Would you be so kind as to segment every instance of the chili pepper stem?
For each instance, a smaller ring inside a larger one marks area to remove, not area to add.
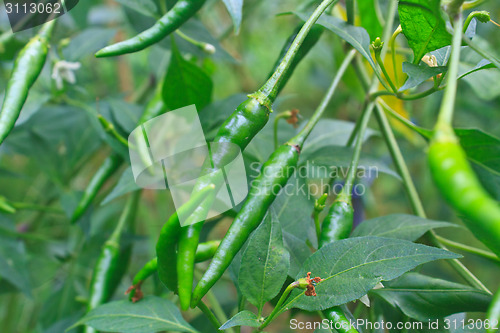
[[[447,88],[445,90],[439,113],[437,128],[443,124],[451,125],[455,103],[457,88],[457,82],[461,47],[462,41],[462,17],[461,13],[458,13],[453,21],[454,29],[450,58],[448,65],[446,84]],[[453,1],[457,3],[461,1]]]
[[[279,146],[278,135],[278,128],[279,120],[283,118],[287,119],[291,116],[291,112],[289,111],[285,111],[276,115],[273,126],[274,130],[274,147],[276,150]]]
[[[218,329],[222,326],[220,322],[218,320],[213,313],[203,301],[200,301],[197,306],[204,314],[208,319],[214,327],[218,332],[222,332],[222,331]]]
[[[259,332],[263,330],[274,318],[280,311],[283,304],[285,302],[292,290],[299,287],[299,281],[295,281],[290,284],[287,287],[281,296],[273,310],[266,318],[265,320],[258,329]]]
[[[178,36],[200,49],[208,54],[214,54],[216,51],[214,45],[205,42],[201,42],[187,35],[178,29],[175,32]]]
[[[339,0],[323,0],[319,6],[315,10],[305,23],[297,35],[292,45],[284,57],[281,63],[273,74],[268,80],[259,90],[257,96],[267,96],[271,100],[275,100],[277,93],[277,86],[280,86],[280,82],[285,78],[285,74],[290,66],[295,55],[298,51],[302,43],[313,26],[326,9],[332,4],[337,2]],[[268,101],[262,101],[266,105],[271,106]]]
[[[352,190],[356,176],[356,173],[359,162],[361,151],[362,146],[369,120],[373,110],[375,103],[371,101],[366,107],[365,111],[363,112],[359,131],[355,145],[353,154],[351,162],[348,173],[346,177],[345,183],[340,194],[339,195],[338,199],[342,200],[351,201],[351,196]]]
[[[322,116],[334,94],[339,83],[343,75],[357,52],[353,49],[347,55],[339,68],[333,81],[324,97],[312,116],[306,125],[294,138],[289,141],[289,144],[294,145],[302,147],[304,142],[307,138],[319,120]]]
[[[395,45],[396,39],[402,32],[402,28],[400,24],[391,37],[390,42],[389,40],[389,45],[391,49],[391,55],[393,64],[393,68],[395,76],[395,82],[396,86],[399,86],[399,79],[397,74],[398,70],[396,62],[396,50]]]
[[[398,94],[398,90],[388,73],[384,63],[381,57],[380,51],[375,50],[374,55],[375,53],[375,59],[379,66],[385,78],[389,84],[390,87],[395,94]]]

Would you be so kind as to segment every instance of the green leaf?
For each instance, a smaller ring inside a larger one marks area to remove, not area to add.
[[[242,18],[243,0],[222,0],[225,5],[232,19],[235,33],[238,33],[241,24]]]
[[[220,330],[224,330],[233,327],[238,326],[242,326],[259,327],[261,323],[259,321],[256,315],[248,310],[245,310],[238,313],[230,319],[219,328]]]
[[[116,30],[112,29],[98,28],[89,28],[82,31],[77,35],[71,38],[69,45],[63,49],[64,59],[68,61],[78,61],[87,56],[92,55],[100,49],[106,46],[116,33]]]
[[[282,228],[272,210],[270,210],[263,222],[257,229],[250,239],[248,246],[243,254],[239,275],[239,284],[241,291],[248,301],[257,307],[260,313],[265,303],[273,298],[278,294],[286,279],[289,267],[289,254],[283,245]]]
[[[141,189],[135,182],[131,167],[127,167],[120,177],[120,178],[109,194],[105,197],[101,204],[104,205],[115,199],[120,197],[126,194]]]
[[[402,214],[390,214],[392,215],[383,216],[364,221],[360,225],[356,227],[352,234],[352,237],[373,236],[402,239],[410,241],[415,241],[428,231],[435,228],[450,227],[457,227],[459,226],[451,223],[431,220],[426,219],[412,215]]]
[[[163,86],[163,98],[165,103],[169,109],[173,110],[190,105],[195,104],[198,111],[210,103],[212,94],[213,84],[209,76],[200,68],[194,64],[184,59],[176,47],[173,47],[171,60],[168,68],[166,77]]]
[[[304,240],[300,238],[289,232],[283,231],[284,245],[288,251],[290,255],[290,265],[288,273],[289,277],[295,277],[299,272],[302,265],[305,261],[311,254],[311,250]],[[308,218],[310,219],[310,215]]]
[[[392,280],[421,264],[440,259],[453,259],[461,257],[459,255],[443,250],[403,240],[377,237],[361,237],[347,239],[331,243],[323,247],[307,259],[297,278],[305,277],[308,272],[312,272],[312,276],[318,276],[325,280],[317,284],[316,289],[317,296],[311,297],[305,296],[302,290],[294,290],[284,308],[294,307],[310,311],[322,310],[336,305],[340,305],[360,298],[375,286],[378,282]]]
[[[127,300],[116,301],[105,304],[98,307],[88,313],[71,328],[81,325],[87,325],[92,327],[99,331],[108,332],[139,333],[163,331],[190,332],[197,332],[194,328],[187,323],[182,317],[177,307],[170,301],[164,298],[153,296],[149,296],[137,303],[133,303]]]
[[[364,0],[362,1],[357,1],[356,3],[358,7],[360,22],[361,20],[361,26],[366,29],[370,36],[370,40],[374,40],[378,37],[382,37],[383,29],[378,17],[377,12],[378,1],[372,0]]]
[[[317,178],[330,178],[337,176],[344,179],[347,174],[353,154],[353,149],[349,147],[335,146],[322,147],[309,153],[305,152],[301,158],[301,167],[306,168],[307,175],[313,175]],[[358,178],[363,177],[376,178],[380,172],[390,175],[400,180],[400,178],[398,174],[382,162],[380,158],[366,153],[362,153],[358,167]]]
[[[150,0],[143,0],[139,1],[133,0],[118,0],[116,1],[144,15],[149,16],[155,18],[157,18],[158,9],[154,1]]]
[[[271,207],[273,208],[284,232],[287,232],[302,240],[306,240],[312,231],[314,231],[311,215],[314,205],[314,199],[311,195],[306,182],[306,178],[295,173],[289,180],[285,189],[279,193]]]
[[[416,65],[408,62],[404,62],[402,68],[403,72],[407,74],[408,78],[404,85],[398,91],[403,91],[417,86],[429,79],[440,74],[445,72],[447,68],[443,66],[435,67],[430,67],[426,64]]]
[[[446,28],[446,24],[441,15],[440,4],[440,0],[404,0],[399,2],[398,9],[401,26],[404,34],[408,41],[409,46],[413,50],[414,56],[413,63],[418,64],[424,55],[429,52],[451,44],[451,36]]]
[[[362,56],[366,58],[372,67],[372,68],[377,69],[377,68],[370,52],[370,37],[365,29],[363,28],[350,25],[346,22],[338,18],[324,14],[318,19],[317,23],[332,31],[354,47]],[[309,15],[302,13],[293,13],[304,21],[308,19]]]
[[[464,285],[430,277],[415,273],[407,273],[396,280],[386,283],[384,288],[371,291],[370,293],[380,297],[394,307],[398,308],[406,315],[417,320],[424,321],[431,319],[442,318],[455,313],[464,312],[485,312],[492,298],[491,295],[483,291]]]

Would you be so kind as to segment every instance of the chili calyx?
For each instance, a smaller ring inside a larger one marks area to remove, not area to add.
[[[125,295],[132,294],[131,299],[132,302],[134,303],[140,300],[144,297],[144,295],[141,289],[140,289],[143,282],[143,279],[136,284],[132,285],[126,290]]]
[[[311,278],[311,272],[308,272],[306,278],[302,278],[297,281],[297,287],[301,289],[306,289],[305,294],[305,296],[317,296],[317,294],[315,290],[315,286],[320,282],[324,280],[323,278],[317,277]]]

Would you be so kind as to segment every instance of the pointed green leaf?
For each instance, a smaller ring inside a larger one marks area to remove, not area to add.
[[[407,273],[396,280],[386,283],[384,288],[371,291],[371,294],[379,296],[391,305],[398,308],[406,315],[417,320],[424,321],[431,319],[441,318],[455,313],[464,312],[483,312],[487,310],[488,306],[492,299],[491,295],[483,291],[464,285],[430,277],[415,273]]]
[[[222,0],[225,5],[230,15],[233,22],[234,28],[235,33],[238,33],[241,24],[242,18],[243,0]]]
[[[264,221],[257,229],[250,239],[249,244],[243,255],[239,275],[239,284],[241,291],[246,298],[261,311],[265,303],[275,297],[281,289],[286,279],[289,267],[290,260],[288,251],[284,248],[281,226],[271,209]]]
[[[212,96],[213,84],[211,79],[203,70],[193,63],[185,60],[176,47],[173,47],[171,60],[167,72],[163,86],[163,98],[165,103],[169,109],[173,110],[194,104],[196,105],[197,110],[200,110],[210,103]]]
[[[429,52],[451,44],[451,36],[446,28],[446,24],[441,15],[440,4],[440,0],[403,0],[399,2],[398,8],[399,16],[403,33],[407,39],[410,47],[414,53],[413,63],[418,64],[424,55]]]
[[[430,220],[412,215],[402,214],[390,214],[392,215],[383,216],[364,221],[363,223],[356,227],[352,234],[352,237],[373,236],[402,239],[410,241],[415,241],[428,231],[435,228],[448,227],[458,227],[458,225],[446,222]]]
[[[83,318],[70,328],[85,324],[94,328],[99,331],[106,332],[141,333],[163,331],[188,332],[198,332],[183,319],[179,310],[172,302],[164,298],[149,296],[137,303],[133,303],[127,300],[118,301],[105,304],[98,307],[86,314]]]
[[[407,74],[408,78],[404,85],[398,91],[403,91],[417,86],[429,79],[442,73],[446,72],[446,67],[441,66],[435,67],[430,67],[426,64],[416,65],[408,62],[404,62],[402,68],[403,72]]]
[[[376,237],[361,237],[357,238],[351,238],[328,244],[309,257],[296,278],[306,277],[307,272],[311,272],[313,277],[319,276],[324,280],[317,284],[316,289],[317,296],[305,296],[303,290],[293,290],[285,308],[294,307],[310,311],[322,310],[336,305],[340,305],[360,298],[364,295],[379,282],[391,280],[421,264],[440,259],[458,259],[460,255],[436,248],[414,243],[404,240]]]
[[[261,323],[259,321],[256,315],[248,310],[245,310],[238,313],[230,319],[219,328],[220,330],[224,330],[233,327],[238,326],[242,326],[259,327]]]

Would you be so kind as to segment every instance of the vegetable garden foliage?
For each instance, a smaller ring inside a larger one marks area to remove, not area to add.
[[[0,237],[0,307],[2,332],[292,332],[292,320],[321,332],[496,332],[500,326],[500,203],[500,116],[500,50],[498,46],[500,5],[494,1],[384,0],[251,1],[121,0],[80,2],[71,12],[38,28],[13,34],[0,9],[0,152],[1,156]],[[136,127],[160,115],[195,104],[206,139],[219,144],[211,152],[212,161],[202,167],[207,176],[196,180],[194,196],[176,211],[169,190],[142,190],[134,181],[127,138]],[[195,221],[204,221],[221,186],[219,171],[238,155],[223,145],[230,143],[242,150],[249,190],[244,202],[208,221],[180,226],[179,215]],[[394,326],[380,330],[372,325],[383,321]],[[370,324],[349,325],[359,319]]]

